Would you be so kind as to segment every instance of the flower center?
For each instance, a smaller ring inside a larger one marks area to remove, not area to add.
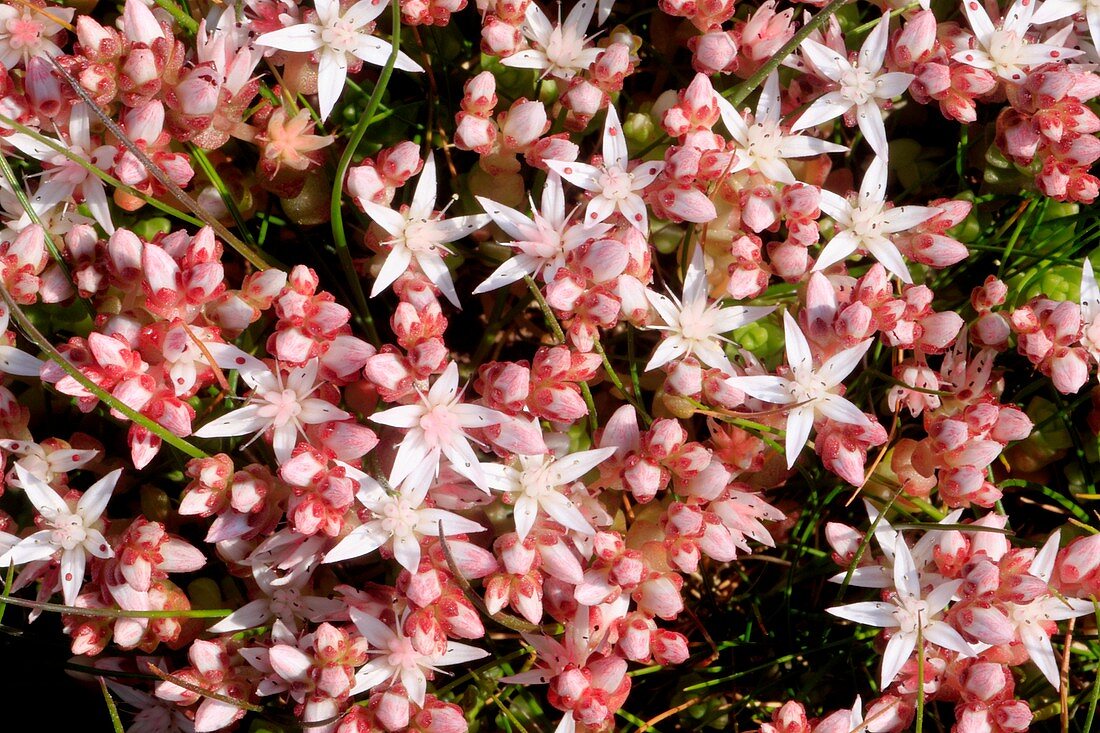
[[[632,176],[621,168],[616,166],[608,169],[600,176],[599,181],[604,197],[616,200],[623,200],[633,194],[632,181]]]
[[[899,625],[899,632],[907,634],[916,634],[918,628],[922,628],[927,625],[930,619],[927,602],[924,600],[905,597],[899,598],[900,604],[893,614]]]
[[[385,532],[392,535],[396,534],[405,535],[410,533],[417,522],[417,512],[404,498],[394,498],[384,504],[381,508],[380,514],[382,527]]]
[[[461,431],[461,427],[456,416],[451,411],[449,405],[436,405],[429,410],[419,419],[419,424],[425,435],[425,441],[429,447],[437,447],[448,443],[451,438]]]
[[[274,427],[280,427],[291,422],[301,413],[302,409],[298,395],[294,390],[286,389],[280,391],[274,391],[266,393],[263,398],[268,404],[262,406],[259,412],[261,416],[272,420]]]
[[[849,70],[844,70],[840,80],[841,91],[849,100],[858,105],[866,104],[872,99],[876,90],[878,83],[874,72],[857,66]]]
[[[441,241],[433,221],[422,219],[409,221],[403,232],[404,245],[411,251],[429,252],[435,249]]]
[[[59,514],[52,521],[53,531],[51,539],[52,543],[61,547],[65,550],[71,550],[81,545],[85,541],[87,534],[83,519],[75,514]]]
[[[408,670],[416,669],[419,665],[419,661],[421,656],[415,649],[409,639],[404,637],[397,637],[388,642],[388,647],[389,653],[387,661],[390,667]]]

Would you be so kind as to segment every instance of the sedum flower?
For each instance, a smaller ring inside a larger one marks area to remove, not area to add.
[[[706,366],[722,370],[728,374],[733,374],[733,368],[720,343],[730,341],[722,335],[755,321],[774,311],[775,307],[748,307],[740,306],[722,307],[720,302],[710,303],[702,247],[697,247],[685,275],[682,300],[646,289],[646,296],[665,325],[653,325],[648,328],[665,332],[666,337],[658,346],[646,367],[647,372],[688,355],[694,355]]]
[[[312,359],[302,366],[289,369],[285,379],[281,369],[273,371],[258,360],[233,347],[223,347],[211,354],[222,368],[238,368],[242,379],[254,390],[244,406],[210,422],[194,433],[195,437],[212,438],[244,435],[254,433],[258,436],[268,430],[272,430],[273,447],[277,460],[281,463],[289,460],[299,435],[304,433],[304,426],[346,419],[352,416],[322,399],[310,396],[325,382],[318,380],[319,359]]]
[[[68,8],[52,5],[47,9],[42,0],[32,0],[15,4],[0,4],[0,64],[6,69],[11,69],[34,58],[53,58],[61,54],[62,50],[54,41],[63,28],[70,25],[76,12],[74,8]]]
[[[853,111],[859,128],[877,155],[886,156],[889,152],[881,105],[904,92],[915,77],[911,74],[899,72],[882,72],[887,50],[890,14],[889,10],[866,39],[854,64],[840,53],[825,45],[810,39],[803,41],[801,48],[804,56],[821,75],[836,84],[838,88],[823,95],[813,102],[790,129],[795,132],[812,127]]]
[[[601,223],[617,211],[633,226],[644,234],[648,234],[648,213],[640,192],[648,186],[666,166],[663,161],[643,163],[632,170],[628,170],[629,164],[626,140],[615,107],[608,105],[602,144],[602,167],[577,162],[546,160],[546,165],[566,180],[592,194],[585,213],[585,225]]]
[[[376,66],[384,66],[391,53],[391,45],[372,35],[373,23],[389,3],[382,0],[361,0],[343,11],[339,0],[314,0],[315,14],[312,19],[260,35],[255,41],[256,45],[292,52],[315,52],[318,60],[317,80],[320,118],[326,121],[344,88],[348,71],[348,55]],[[394,67],[408,72],[423,72],[422,68],[400,50]]]
[[[956,51],[952,57],[955,61],[977,68],[989,70],[1007,82],[1020,83],[1024,81],[1027,67],[1044,64],[1057,59],[1066,59],[1078,56],[1083,51],[1047,44],[1029,42],[1026,37],[1033,23],[1037,4],[1034,0],[1016,0],[1006,13],[999,26],[995,26],[983,5],[976,0],[964,0],[963,7],[975,38],[977,48]]]
[[[781,129],[781,100],[778,72],[772,72],[766,80],[757,107],[756,114],[749,123],[722,95],[715,95],[722,119],[737,145],[737,158],[728,171],[733,173],[748,169],[756,170],[773,181],[784,183],[795,183],[796,179],[788,164],[786,159],[811,157],[825,153],[844,152],[848,148],[810,136],[789,134]]]
[[[533,1],[528,5],[522,27],[523,34],[536,47],[515,53],[500,61],[505,66],[543,70],[544,74],[567,80],[589,68],[602,53],[602,49],[588,46],[585,34],[596,8],[595,0],[581,0],[571,10],[563,23],[553,26],[543,11]]]
[[[427,688],[427,675],[444,666],[467,663],[488,656],[488,652],[459,642],[448,641],[443,653],[425,654],[417,650],[411,639],[402,632],[400,622],[395,630],[372,615],[353,607],[349,611],[352,622],[371,646],[371,652],[377,655],[355,673],[355,685],[350,694],[354,695],[387,684],[398,682],[403,686],[409,699],[419,706],[423,706]]]
[[[8,139],[13,145],[27,156],[41,161],[44,169],[37,189],[30,202],[36,214],[42,217],[76,198],[83,201],[98,224],[109,234],[115,232],[103,181],[87,169],[93,167],[106,171],[112,168],[119,148],[112,145],[93,145],[90,114],[87,105],[81,102],[73,105],[69,116],[66,139],[55,141],[74,155],[74,159],[25,136],[12,135]],[[85,161],[83,165],[77,159]]]
[[[514,503],[514,517],[516,533],[521,541],[525,539],[534,526],[540,512],[567,528],[588,535],[595,533],[584,514],[563,491],[616,452],[616,448],[610,447],[574,453],[560,459],[548,454],[535,456],[517,455],[515,466],[492,464],[485,466],[489,488],[510,494]]]
[[[360,486],[355,498],[368,509],[372,518],[354,529],[324,556],[323,562],[329,563],[360,557],[386,545],[399,564],[414,575],[418,572],[421,556],[421,539],[425,537],[438,537],[441,530],[445,536],[486,531],[484,527],[453,512],[424,505],[430,484],[426,481],[406,481],[396,492],[387,492],[370,475],[349,471],[350,475],[357,476]]]
[[[1092,614],[1096,611],[1093,602],[1085,599],[1060,597],[1049,592],[1042,594],[1026,603],[1007,602],[1007,617],[1031,659],[1055,689],[1060,689],[1061,679],[1058,659],[1054,653],[1051,642],[1051,630],[1055,629],[1053,622]],[[1055,531],[1034,558],[1028,569],[1029,574],[1049,584],[1058,552],[1060,539],[1060,531]]]
[[[406,433],[399,446],[388,481],[395,487],[411,476],[415,476],[413,483],[425,483],[438,474],[440,460],[445,457],[454,469],[471,480],[480,487],[486,487],[486,476],[471,446],[466,431],[498,424],[504,420],[504,416],[496,411],[482,406],[463,403],[458,387],[458,366],[452,361],[427,392],[418,392],[418,402],[395,407],[372,414],[369,419],[379,424],[405,429]]]
[[[940,211],[929,207],[915,206],[885,207],[885,198],[888,175],[886,157],[876,156],[867,170],[854,205],[847,199],[825,189],[821,189],[820,208],[838,224],[838,231],[822,250],[813,269],[819,271],[845,259],[861,249],[866,250],[890,272],[909,285],[913,282],[909,269],[898,248],[892,241],[892,236],[906,232],[937,215]]]
[[[955,629],[938,617],[948,605],[963,581],[959,580],[947,581],[935,586],[926,597],[922,597],[920,579],[911,553],[903,537],[898,534],[894,550],[893,581],[894,591],[888,602],[874,601],[857,603],[826,609],[831,614],[854,622],[893,630],[883,655],[880,681],[882,689],[886,689],[896,677],[917,646],[918,638],[969,657],[975,655],[975,651]]]
[[[364,199],[359,200],[368,216],[393,238],[382,243],[391,247],[377,276],[370,295],[375,297],[399,278],[414,260],[423,273],[457,308],[461,305],[443,256],[453,254],[445,245],[455,241],[490,222],[489,215],[475,215],[446,219],[435,213],[437,181],[434,158],[430,153],[425,162],[414,192],[411,206],[400,212]]]
[[[532,213],[529,217],[511,208],[484,197],[475,197],[489,216],[513,241],[504,244],[517,250],[516,255],[503,263],[483,282],[474,290],[474,294],[488,292],[520,280],[526,275],[539,276],[548,283],[564,265],[568,254],[586,241],[600,238],[612,228],[608,223],[586,226],[584,222],[569,222],[571,212],[567,212],[563,188],[559,174],[551,173],[547,178],[541,197],[541,207],[537,209],[532,201]]]
[[[65,604],[74,606],[83,583],[88,555],[102,559],[111,558],[114,553],[102,533],[103,522],[101,518],[122,470],[116,469],[92,485],[72,507],[50,486],[16,463],[15,471],[24,490],[42,518],[44,528],[22,539],[0,557],[0,567],[24,564],[48,559],[59,553],[61,587]]]
[[[817,415],[840,423],[870,427],[871,420],[852,403],[838,394],[836,390],[857,365],[874,340],[867,339],[834,355],[819,368],[815,370],[809,344],[794,318],[786,311],[784,317],[786,354],[791,373],[791,378],[768,375],[734,376],[727,379],[727,384],[759,400],[779,405],[790,405],[786,425],[785,450],[789,469],[793,467],[795,461],[807,442]]]

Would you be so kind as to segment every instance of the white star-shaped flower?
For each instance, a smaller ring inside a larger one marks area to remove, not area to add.
[[[522,455],[516,456],[516,466],[495,464],[485,466],[489,487],[495,490],[511,494],[514,501],[514,518],[517,534],[522,541],[534,527],[539,511],[568,529],[590,535],[596,533],[581,511],[562,491],[568,487],[613,454],[617,448],[611,447],[574,453],[558,459],[551,455],[528,456]]]
[[[414,260],[426,276],[457,308],[461,305],[443,256],[453,254],[445,245],[455,241],[489,223],[491,217],[483,214],[445,219],[435,211],[437,192],[437,178],[434,157],[429,153],[417,182],[411,205],[402,212],[364,200],[359,200],[368,216],[393,238],[382,243],[392,246],[377,276],[370,297],[375,297],[400,277]]]
[[[682,300],[646,289],[647,298],[665,325],[653,325],[648,328],[665,332],[666,336],[657,348],[646,367],[647,371],[658,368],[672,361],[693,354],[706,366],[733,374],[732,366],[722,347],[722,342],[730,343],[729,339],[722,335],[759,319],[774,311],[775,307],[722,306],[720,301],[710,302],[702,248],[697,246],[685,276]]]
[[[913,281],[907,265],[896,245],[892,242],[891,235],[904,232],[937,215],[938,210],[929,207],[915,206],[885,207],[885,199],[888,172],[886,158],[877,155],[865,174],[855,205],[845,198],[825,189],[821,189],[820,208],[836,222],[839,230],[821,252],[813,269],[819,271],[845,259],[860,249],[866,250],[890,272],[907,284]]]
[[[1005,81],[1021,84],[1026,76],[1027,67],[1078,56],[1083,51],[1041,43],[1032,43],[1025,38],[1033,25],[1037,0],[1016,0],[1006,13],[999,27],[995,25],[979,0],[963,0],[963,7],[977,43],[977,48],[958,51],[951,57],[956,61],[971,66],[992,71]]]
[[[918,638],[969,657],[975,656],[975,651],[952,626],[937,618],[947,606],[963,581],[957,580],[944,582],[934,587],[926,597],[922,597],[920,578],[911,553],[900,533],[895,544],[893,574],[895,593],[888,602],[873,601],[856,603],[827,609],[828,613],[853,622],[894,630],[884,652],[881,671],[881,689],[886,690],[916,648]]]
[[[784,183],[795,183],[796,179],[785,159],[810,157],[825,153],[843,152],[848,149],[844,146],[835,144],[810,136],[787,134],[781,127],[781,104],[778,72],[774,72],[767,77],[759,99],[756,112],[751,124],[721,95],[715,95],[723,122],[737,144],[737,159],[730,168],[730,173],[752,168],[774,181]]]
[[[448,641],[444,652],[430,655],[417,651],[411,639],[404,635],[399,622],[395,629],[365,612],[353,607],[349,611],[352,622],[371,646],[371,653],[378,655],[355,673],[355,685],[349,694],[354,695],[388,683],[400,682],[410,700],[418,706],[423,706],[427,688],[427,676],[442,666],[466,663],[489,656],[485,650],[457,642]]]
[[[790,405],[786,425],[785,450],[789,469],[793,467],[795,461],[807,442],[817,414],[840,423],[869,426],[871,421],[860,409],[835,391],[858,364],[874,340],[864,340],[851,348],[840,351],[815,370],[810,346],[794,318],[786,311],[784,315],[786,353],[792,379],[769,375],[733,376],[726,380],[728,384],[761,401],[779,405]]]
[[[531,204],[533,214],[529,217],[511,208],[484,197],[475,197],[489,216],[514,241],[501,243],[517,250],[517,254],[502,264],[482,283],[473,292],[477,294],[494,290],[522,279],[525,275],[540,276],[547,282],[552,281],[557,271],[564,266],[566,257],[572,250],[589,240],[600,238],[612,228],[607,223],[586,226],[584,222],[569,222],[572,212],[567,212],[565,198],[560,176],[552,172],[547,179],[542,193],[540,210]]]
[[[452,361],[426,393],[419,392],[417,402],[388,409],[372,414],[369,419],[377,423],[407,430],[399,446],[388,481],[395,487],[415,473],[416,481],[426,482],[438,474],[440,460],[445,457],[455,470],[482,488],[486,487],[486,475],[471,446],[466,430],[486,427],[500,423],[505,419],[501,413],[483,406],[463,403],[458,387],[458,366]]]
[[[1077,598],[1061,598],[1051,593],[1042,596],[1025,604],[1007,603],[1007,615],[1031,659],[1055,689],[1060,689],[1061,678],[1058,661],[1052,648],[1050,635],[1044,626],[1047,622],[1065,620],[1094,613],[1094,606],[1091,601]],[[1060,531],[1055,531],[1034,558],[1028,570],[1029,574],[1049,584],[1059,547]]]
[[[357,479],[360,487],[356,494],[357,500],[370,511],[371,519],[353,530],[325,555],[323,562],[328,563],[364,556],[387,544],[398,563],[412,574],[418,572],[421,556],[421,537],[438,537],[441,529],[445,536],[486,531],[484,526],[450,511],[424,506],[430,484],[426,481],[405,482],[396,492],[387,492],[371,476],[346,466],[349,476]]]
[[[544,74],[562,79],[569,79],[589,68],[600,56],[602,49],[589,46],[585,33],[592,19],[596,6],[594,0],[581,0],[571,10],[563,23],[553,26],[543,11],[533,1],[528,5],[521,29],[525,37],[536,47],[515,53],[500,62],[506,66],[544,70]]]
[[[23,489],[41,516],[44,528],[20,540],[0,557],[0,568],[46,560],[60,552],[60,579],[65,605],[74,605],[83,584],[88,555],[103,559],[112,557],[114,553],[102,533],[103,522],[101,518],[122,470],[116,469],[92,485],[72,507],[50,486],[24,469],[20,464],[16,463],[15,470]]]
[[[258,436],[269,429],[273,430],[273,447],[277,460],[281,463],[289,460],[299,435],[304,435],[304,426],[346,419],[352,416],[323,399],[310,396],[323,384],[317,380],[319,359],[312,359],[303,366],[291,368],[284,380],[281,370],[272,371],[260,361],[229,345],[223,344],[206,344],[211,354],[222,368],[238,368],[241,378],[254,390],[244,406],[210,422],[194,433],[195,437],[210,438],[236,436],[254,433]]]
[[[907,89],[915,75],[899,72],[882,72],[887,50],[890,14],[889,10],[866,39],[854,64],[838,51],[808,38],[800,46],[804,56],[819,73],[840,87],[817,98],[790,129],[795,132],[821,124],[853,110],[859,128],[877,155],[885,156],[889,153],[881,104],[899,95]]]
[[[384,66],[391,53],[391,45],[373,36],[373,22],[388,5],[389,0],[361,0],[342,12],[339,0],[313,0],[316,16],[312,21],[300,23],[260,35],[255,41],[256,45],[292,52],[315,52],[318,59],[318,87],[319,113],[322,121],[327,119],[343,90],[347,75],[349,55],[376,66]],[[422,68],[403,52],[399,52],[394,67],[408,72],[423,72]]]
[[[648,211],[640,193],[650,184],[664,168],[664,161],[646,162],[630,170],[625,136],[615,108],[609,105],[604,127],[602,149],[603,165],[599,167],[577,162],[549,160],[545,161],[549,168],[571,183],[591,193],[592,197],[587,206],[584,221],[587,226],[603,222],[617,210],[634,227],[648,235]]]

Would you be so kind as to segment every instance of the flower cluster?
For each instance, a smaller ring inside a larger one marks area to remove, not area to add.
[[[174,0],[77,9],[15,0],[0,7],[0,567],[11,569],[3,601],[28,607],[19,632],[33,639],[41,613],[58,612],[79,673],[102,678],[137,732],[209,732],[283,721],[323,733],[494,730],[612,731],[621,718],[650,730],[667,718],[777,733],[896,732],[935,711],[959,733],[1022,733],[1052,704],[1079,704],[1096,645],[1073,644],[1072,627],[1095,613],[1100,587],[1100,543],[1092,523],[1100,390],[1081,396],[1100,361],[1100,291],[1090,258],[1096,236],[1100,6],[1090,0],[812,3],[803,16],[790,3],[664,0],[647,9],[601,0],[552,5],[536,0],[258,0],[218,2],[204,18]],[[765,688],[843,636],[857,667],[879,657],[877,677],[838,686],[829,699],[874,691],[870,704],[829,712],[789,680],[782,704]],[[862,491],[870,525],[846,507]],[[827,575],[845,599],[829,606]]]

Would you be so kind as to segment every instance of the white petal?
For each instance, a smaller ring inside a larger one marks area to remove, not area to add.
[[[414,191],[409,213],[410,218],[428,219],[433,212],[437,195],[437,179],[434,155],[429,153],[425,160],[421,173]]]
[[[271,611],[269,598],[262,598],[249,602],[208,629],[210,633],[219,634],[234,632],[257,627],[270,620],[273,616]]]
[[[841,618],[858,623],[877,627],[890,628],[899,626],[893,612],[897,609],[895,605],[883,602],[861,602],[827,609],[828,613]]]
[[[858,244],[858,240],[850,230],[844,230],[834,236],[821,251],[812,269],[815,272],[820,272],[839,262],[844,261],[856,251]]]
[[[791,132],[796,132],[810,128],[815,128],[818,124],[836,119],[853,107],[850,100],[838,91],[829,91],[814,101],[791,127]]]
[[[121,467],[111,472],[96,482],[82,495],[77,504],[77,510],[88,524],[95,522],[102,514],[111,496],[122,471]]]
[[[612,456],[616,450],[613,446],[574,453],[557,460],[553,464],[552,469],[558,485],[566,485],[578,480],[601,463]]]
[[[196,437],[203,438],[212,438],[236,436],[253,433],[266,427],[271,424],[271,419],[259,415],[260,406],[253,404],[248,404],[208,423],[192,434]]]
[[[874,151],[880,156],[888,156],[888,143],[881,109],[874,103],[868,102],[857,107],[856,116],[858,127]]]
[[[390,535],[382,529],[381,522],[372,521],[355,528],[324,556],[322,563],[338,562],[366,555],[378,549],[388,540]]]
[[[1031,659],[1055,689],[1060,689],[1060,675],[1057,661],[1051,646],[1050,638],[1037,624],[1023,625],[1019,630],[1022,643],[1027,650]]]
[[[792,468],[799,455],[807,444],[814,421],[814,410],[812,406],[795,407],[789,412],[786,427],[785,449],[788,469]]]
[[[27,496],[40,514],[49,515],[60,512],[69,513],[68,506],[51,486],[27,471],[20,463],[16,462],[14,466],[18,478]]]
[[[516,533],[521,541],[525,539],[534,525],[538,512],[539,505],[535,499],[529,496],[523,495],[516,500],[513,511]]]
[[[888,8],[878,23],[865,40],[858,55],[858,65],[861,70],[876,72],[881,68],[885,60],[890,24],[890,11]]]
[[[625,168],[628,160],[625,136],[614,105],[608,105],[603,135],[603,149],[604,165],[609,168],[615,167]]]
[[[412,260],[412,251],[400,244],[395,244],[385,260],[377,276],[369,296],[375,297],[397,280],[407,269]]]
[[[846,58],[832,48],[807,38],[800,46],[803,55],[812,63],[813,67],[831,81],[839,82],[844,71],[848,71],[853,68]]]
[[[318,26],[310,24],[298,24],[260,35],[255,41],[256,45],[293,52],[308,52],[317,50],[322,47],[321,30]]]
[[[0,374],[7,374],[15,376],[38,377],[40,373],[40,368],[45,362],[34,357],[13,347],[0,345]]]
[[[870,424],[869,420],[861,410],[848,400],[838,395],[829,394],[824,396],[814,403],[815,410],[824,416],[834,421],[846,424],[866,426]]]
[[[924,639],[944,648],[957,652],[967,657],[975,656],[975,651],[955,629],[943,621],[933,621],[924,628]]]
[[[82,548],[65,551],[61,555],[59,572],[65,605],[75,605],[76,599],[83,584],[86,565],[86,556]]]
[[[839,385],[858,365],[875,340],[871,338],[863,341],[850,348],[842,350],[830,358],[818,371],[818,376],[824,381],[827,388],[831,389]]]
[[[812,373],[813,361],[812,353],[809,344],[797,323],[789,311],[784,311],[784,327],[785,347],[788,363],[798,380],[803,380]]]
[[[912,598],[918,598],[920,594],[920,579],[911,552],[900,532],[895,539],[893,575],[895,587],[899,592]]]
[[[585,163],[550,160],[544,161],[549,168],[571,183],[583,189],[590,191],[600,191],[598,180],[602,170]]]
[[[774,404],[790,404],[793,399],[788,389],[789,381],[776,376],[762,375],[753,375],[749,376],[735,376],[727,379],[725,383],[759,400]]]
[[[909,658],[916,647],[916,636],[912,633],[902,633],[898,632],[893,635],[888,643],[883,656],[881,672],[881,689],[885,690],[890,685]]]

